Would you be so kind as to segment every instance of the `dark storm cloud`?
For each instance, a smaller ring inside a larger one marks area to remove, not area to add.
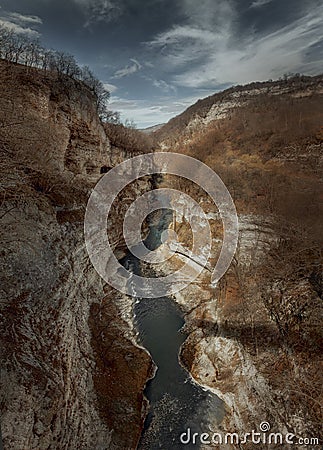
[[[322,34],[322,5],[313,1],[310,8],[304,9],[296,15],[289,22],[285,16],[281,23],[272,23],[258,32],[255,20],[251,21],[246,10],[244,14],[236,8],[236,4],[227,0],[219,0],[215,5],[209,1],[205,0],[204,4],[209,3],[211,13],[205,18],[205,11],[198,12],[190,0],[185,0],[181,3],[189,10],[192,9],[192,15],[187,14],[189,18],[185,23],[178,24],[158,35],[149,44],[153,50],[160,49],[162,66],[171,68],[170,80],[177,86],[186,86],[192,88],[215,88],[220,83],[243,83],[254,80],[263,80],[269,78],[275,78],[286,72],[294,71],[301,72],[305,59],[307,49],[320,41]],[[256,6],[253,1],[245,5],[245,9],[260,9],[269,8],[272,2],[262,2],[258,1]],[[313,53],[312,70],[317,72],[321,69],[319,60]]]
[[[112,107],[120,110],[124,117],[134,118],[141,126],[164,121],[183,110],[189,103],[234,83],[241,83],[278,77],[288,72],[315,73],[321,72],[322,48],[322,3],[316,0],[153,0],[0,0],[0,23],[6,22],[30,33],[40,33],[44,45],[73,53],[81,64],[89,64],[110,90],[112,94]]]
[[[238,13],[239,20],[236,24],[236,32],[238,37],[243,36],[251,32],[260,35],[265,35],[277,30],[282,29],[286,26],[296,21],[305,14],[315,9],[320,6],[321,2],[320,0],[306,0],[302,1],[288,0],[235,0],[235,7]]]

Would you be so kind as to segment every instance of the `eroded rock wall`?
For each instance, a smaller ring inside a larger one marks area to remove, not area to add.
[[[210,284],[210,275],[207,269],[188,287],[175,297],[185,313],[186,330],[189,335],[182,348],[181,360],[196,381],[215,392],[225,402],[227,413],[219,431],[243,433],[259,430],[261,421],[269,422],[272,432],[293,433],[297,437],[321,438],[322,362],[322,336],[319,318],[322,314],[322,262],[319,217],[322,182],[322,77],[315,77],[295,83],[266,83],[263,89],[249,87],[230,90],[199,102],[156,133],[164,150],[177,151],[201,160],[207,164],[222,178],[233,198],[238,212],[240,233],[237,251],[230,268],[215,289]],[[198,202],[209,218],[213,237],[210,263],[214,266],[220,251],[223,234],[222,225],[217,211],[201,190],[183,180],[177,181],[169,177],[167,185],[189,194]],[[182,219],[173,224],[182,247],[190,249],[192,243],[189,225]],[[178,268],[186,259],[176,254],[162,269],[166,273]],[[202,447],[207,448],[241,448],[233,443]],[[276,448],[273,444],[264,444],[262,448]],[[250,443],[245,448],[254,448],[254,444]]]
[[[142,390],[152,373],[152,362],[147,352],[135,344],[135,335],[130,321],[131,304],[102,282],[92,266],[86,252],[83,233],[83,222],[86,203],[92,188],[101,176],[102,167],[108,168],[132,155],[111,150],[109,140],[97,116],[91,95],[85,87],[68,80],[59,80],[36,71],[29,73],[25,67],[10,65],[2,62],[0,66],[0,87],[1,212],[0,216],[2,229],[1,242],[1,426],[5,449],[25,450],[30,449],[92,449],[134,448],[139,438],[144,415],[145,403]],[[149,186],[147,182],[140,182],[129,188],[127,194],[130,199]],[[110,225],[112,233],[118,236],[118,215]]]

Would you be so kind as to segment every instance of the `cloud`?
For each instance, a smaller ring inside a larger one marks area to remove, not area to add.
[[[111,78],[116,79],[123,78],[123,77],[131,75],[137,72],[142,69],[142,65],[135,59],[130,59],[130,60],[132,63],[119,70],[115,72],[114,76]]]
[[[258,8],[268,4],[272,2],[274,0],[255,0],[250,6],[250,8]]]
[[[321,59],[311,55],[311,65],[307,61],[307,56],[310,49],[322,42],[322,23],[323,5],[318,5],[293,22],[278,30],[262,34],[253,32],[248,35],[236,37],[235,24],[236,12],[232,9],[219,9],[226,17],[226,23],[217,20],[215,29],[199,29],[192,23],[177,26],[156,36],[148,45],[155,51],[159,49],[160,66],[169,67],[170,71],[171,82],[178,87],[199,88],[216,88],[219,84],[226,83],[234,84],[279,77],[286,72],[316,73],[321,72]]]
[[[158,61],[154,64],[163,70],[163,79],[168,79],[169,73],[171,76],[171,83],[178,85],[176,78],[172,75],[179,72],[186,73],[190,68],[202,65],[207,59],[214,46],[215,33],[208,30],[203,30],[190,25],[178,25],[165,32],[158,35],[150,42],[146,44],[151,51],[154,58],[156,54]]]
[[[181,44],[183,40],[189,40],[196,41],[200,40],[206,43],[213,42],[214,38],[214,32],[207,31],[187,25],[181,25],[179,26],[175,26],[170,30],[160,34],[153,40],[147,43],[152,46],[156,45],[163,46],[167,46]]]
[[[104,22],[108,23],[116,20],[123,14],[124,10],[124,5],[122,1],[112,0],[74,0],[75,3],[84,9],[86,14],[88,18],[84,24],[84,27],[89,28],[96,23],[100,22]]]
[[[226,25],[231,23],[232,19],[235,14],[235,10],[233,0],[217,0],[216,2],[213,0],[178,0],[178,5],[182,12],[183,16],[187,18],[187,25],[193,25],[200,29],[208,29],[214,31],[222,30]]]
[[[152,85],[165,93],[177,93],[177,88],[173,85],[167,82],[163,79],[159,79],[146,75],[142,75],[142,78],[152,83]]]
[[[7,18],[13,22],[15,23],[22,24],[41,24],[43,23],[41,18],[37,16],[31,15],[23,15],[19,13],[13,12],[7,14]]]
[[[195,65],[203,64],[215,50],[222,49],[230,40],[233,33],[232,29],[236,16],[236,12],[230,0],[220,0],[216,2],[212,0],[201,0],[197,2],[194,0],[180,0],[183,15],[187,17],[186,23],[175,25],[170,29],[157,35],[156,37],[146,44],[150,48],[155,52],[157,47],[161,58],[160,65],[170,70],[168,71],[185,70],[185,66],[191,67]]]
[[[9,12],[3,11],[0,16],[0,25],[5,27],[10,30],[18,34],[23,34],[27,35],[31,37],[39,37],[39,32],[31,27],[36,26],[42,24],[42,19],[37,16],[27,15],[23,15],[19,13],[13,12]]]
[[[189,106],[197,101],[199,97],[197,96],[193,96],[177,99],[166,97],[154,101],[139,99],[128,99],[112,96],[110,100],[109,107],[111,110],[120,111],[123,122],[127,119],[133,119],[138,126],[138,127],[143,128],[158,124],[167,122],[169,119],[182,112]]]
[[[37,31],[30,28],[29,27],[25,28],[15,23],[13,23],[7,20],[0,18],[0,26],[2,26],[18,34],[23,34],[27,35],[31,37],[37,37],[40,35]]]
[[[110,92],[111,94],[118,90],[118,87],[112,84],[108,83],[103,83],[104,88]]]
[[[154,79],[152,80],[153,86],[154,86],[165,92],[176,92],[176,87],[168,83],[164,80],[160,79]]]

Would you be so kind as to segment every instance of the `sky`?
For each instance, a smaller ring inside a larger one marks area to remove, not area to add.
[[[323,2],[319,0],[0,0],[0,25],[5,25],[21,33],[37,37],[47,47],[73,54],[80,65],[88,65],[111,92],[110,109],[120,111],[122,120],[132,120],[141,128],[166,122],[196,101],[232,85],[278,78],[287,73],[299,73],[312,75],[322,73],[323,49]]]

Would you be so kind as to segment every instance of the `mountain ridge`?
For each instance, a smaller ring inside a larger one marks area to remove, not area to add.
[[[172,118],[165,124],[154,132],[154,136],[157,142],[167,140],[167,135],[171,134],[176,136],[184,132],[185,128],[197,117],[201,119],[201,123],[205,119],[213,106],[219,103],[228,102],[232,102],[231,108],[238,100],[245,101],[254,96],[263,94],[280,95],[285,94],[296,95],[298,91],[304,93],[304,88],[310,91],[308,94],[319,92],[323,93],[323,74],[311,76],[300,75],[274,81],[254,82],[243,85],[237,85],[211,95],[197,101],[180,114]],[[219,118],[224,118],[221,112]],[[210,117],[207,123],[213,119]],[[230,110],[230,104],[227,109]]]

